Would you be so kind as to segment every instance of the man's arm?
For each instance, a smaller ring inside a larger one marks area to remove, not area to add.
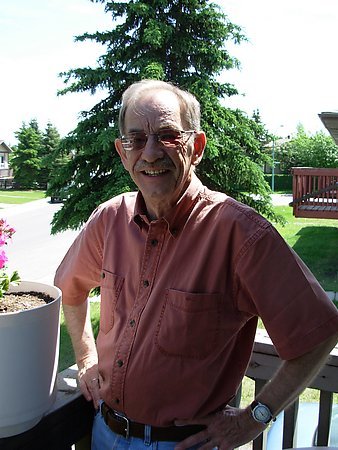
[[[338,333],[317,346],[311,351],[299,357],[289,361],[284,361],[279,369],[274,376],[265,386],[257,396],[256,400],[268,405],[274,417],[275,416],[293,402],[308,385],[319,371],[326,360],[330,352],[337,342],[338,337]],[[226,407],[223,411],[199,420],[177,422],[177,425],[196,424],[205,424],[208,429],[190,437],[176,446],[176,450],[182,450],[204,441],[208,441],[200,449],[205,450],[217,447],[221,450],[232,450],[237,447],[253,440],[267,427],[259,423],[254,420],[251,414],[251,409],[249,406],[244,409]]]
[[[100,398],[99,393],[99,384],[98,359],[95,341],[90,320],[90,312],[88,299],[78,306],[62,305],[67,326],[72,342],[78,368],[78,378],[81,391],[88,402],[92,400],[96,409],[98,408]]]
[[[275,416],[283,410],[297,398],[300,394],[310,383],[325,363],[330,352],[337,344],[338,336],[338,331],[336,334],[320,344],[311,351],[300,357],[289,361],[284,361],[275,375],[260,392],[257,396],[257,401],[268,405]]]

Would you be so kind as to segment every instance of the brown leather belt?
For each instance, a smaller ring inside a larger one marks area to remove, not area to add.
[[[130,437],[135,437],[143,439],[145,438],[145,425],[140,423],[136,422],[130,420],[122,414],[112,409],[104,403],[101,404],[101,412],[106,424],[113,432],[123,436],[127,439]],[[195,434],[205,429],[205,427],[201,425],[190,425],[186,426],[156,427],[151,426],[151,441],[173,441],[178,442],[183,440],[194,434]]]

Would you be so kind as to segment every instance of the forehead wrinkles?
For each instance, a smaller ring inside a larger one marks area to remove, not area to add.
[[[139,120],[147,125],[147,127],[152,128],[157,126],[172,125],[181,126],[180,113],[180,106],[177,98],[173,95],[168,96],[166,91],[164,92],[160,99],[160,95],[152,94],[137,98],[133,102],[130,106],[131,110],[131,114],[136,116]]]

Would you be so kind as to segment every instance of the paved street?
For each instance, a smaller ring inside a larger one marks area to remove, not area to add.
[[[21,279],[25,279],[47,283],[52,283],[56,269],[70,245],[78,233],[78,231],[68,231],[52,235],[50,233],[50,226],[54,213],[61,208],[62,204],[51,204],[48,197],[45,199],[31,202],[21,205],[10,205],[0,210],[0,217],[6,218],[10,225],[16,229],[12,242],[8,244],[7,251],[9,260],[8,265],[11,270],[18,269]]]

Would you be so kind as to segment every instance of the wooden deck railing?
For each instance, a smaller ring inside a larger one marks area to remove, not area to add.
[[[315,218],[338,219],[338,168],[307,168],[299,167],[292,169],[293,179],[293,200],[290,204],[293,208],[293,213],[295,217]]]
[[[56,401],[53,407],[37,426],[30,430],[17,436],[0,439],[0,450],[71,450],[73,443],[76,450],[90,450],[90,431],[94,412],[90,403],[86,402],[80,393],[76,383],[77,367],[73,366],[58,374],[58,392]],[[338,347],[332,351],[329,359],[320,373],[310,385],[314,388],[320,390],[320,407],[318,437],[317,445],[328,446],[329,427],[332,405],[333,392],[338,392]],[[281,362],[269,338],[263,331],[259,330],[256,336],[253,354],[246,374],[255,381],[255,389],[257,393],[270,377],[271,378]],[[283,448],[290,448],[294,446],[295,421],[297,416],[298,401],[284,413]],[[265,435],[261,435],[253,444],[253,450],[264,450]]]

